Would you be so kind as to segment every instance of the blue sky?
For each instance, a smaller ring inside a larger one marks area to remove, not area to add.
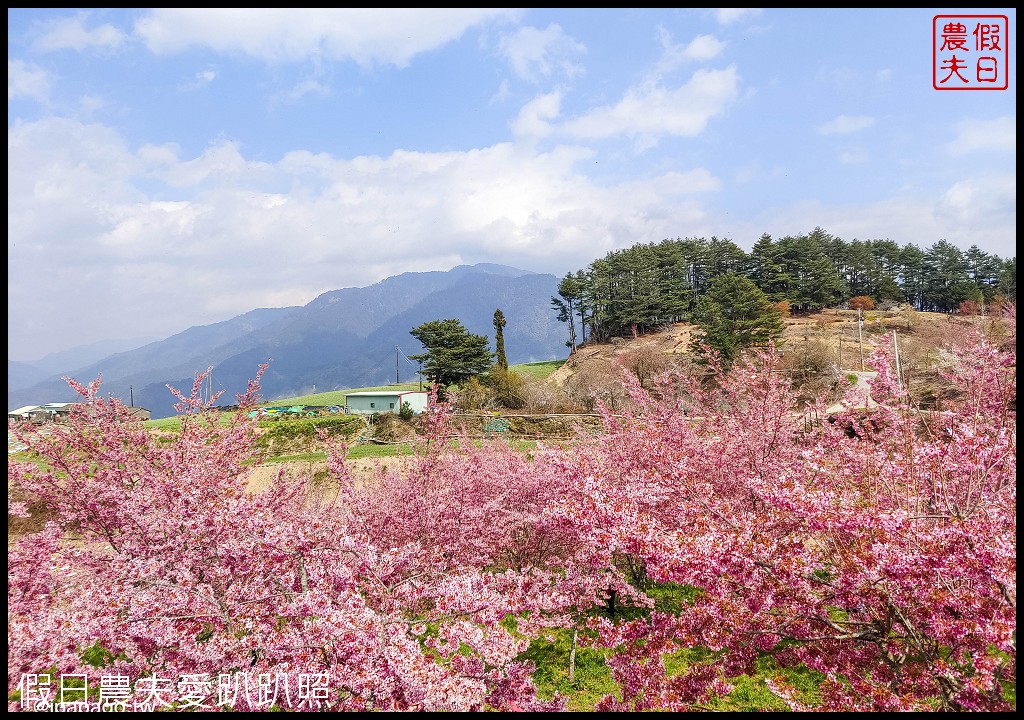
[[[495,262],[563,276],[618,248],[676,237],[725,237],[748,250],[764,232],[777,238],[821,228],[847,241],[883,239],[926,248],[940,240],[1015,258],[1016,10],[572,9],[291,10],[287,9],[8,9],[8,152],[9,359],[28,360],[104,338],[161,337],[257,308],[304,304],[326,290],[369,284],[404,271],[445,270],[462,263]],[[1009,87],[1006,91],[936,91],[932,86],[932,17],[938,13],[1008,15]]]

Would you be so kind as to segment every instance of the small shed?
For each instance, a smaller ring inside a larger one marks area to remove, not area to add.
[[[346,394],[346,413],[366,415],[381,413],[399,413],[404,403],[408,403],[414,414],[418,414],[426,410],[428,401],[428,393],[421,391],[363,391]]]
[[[8,411],[8,416],[9,420],[24,421],[28,421],[36,423],[41,423],[47,421],[49,417],[48,413],[43,407],[35,405],[29,405]]]
[[[57,421],[66,420],[70,415],[74,403],[70,402],[61,402],[59,403],[48,403],[42,406],[42,407],[48,414],[50,420]]]
[[[129,416],[143,421],[147,421],[151,419],[151,411],[143,407],[133,406],[126,408]]]

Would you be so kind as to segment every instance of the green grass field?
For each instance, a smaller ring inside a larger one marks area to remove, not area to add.
[[[414,391],[430,389],[426,384],[422,385],[418,382],[413,382],[339,390],[263,401],[259,404],[264,407],[273,407],[299,405],[328,406],[332,405],[345,406],[345,396],[351,393],[369,391]],[[533,379],[544,380],[564,364],[565,360],[551,360],[511,365],[509,369],[523,374]],[[178,416],[144,422],[146,428],[165,430],[177,430],[181,421]],[[230,419],[226,416],[221,419],[221,424],[226,425]]]
[[[387,391],[391,390],[412,391],[419,390],[419,382],[347,389],[272,400],[265,400],[259,404],[263,407],[281,407],[298,405],[328,406],[332,405],[345,406],[345,396],[350,393],[368,391]],[[173,416],[168,418],[145,421],[144,426],[150,429],[177,430],[180,424],[180,416]],[[224,413],[219,422],[220,425],[227,425],[230,419],[230,413]]]
[[[523,374],[535,379],[541,380],[545,379],[562,366],[566,360],[551,360],[511,365],[509,369]]]
[[[373,391],[417,391],[421,389],[419,382],[412,382],[389,385],[366,387],[332,391],[301,396],[263,401],[262,406],[310,405],[325,406],[334,405],[345,406],[345,395],[356,392]],[[424,384],[422,390],[429,390],[428,386]]]
[[[345,405],[345,395],[355,392],[372,391],[408,391],[429,390],[429,386],[425,383],[421,385],[418,381],[414,382],[340,390],[301,396],[269,400],[261,404],[265,406],[304,405]],[[566,360],[552,360],[510,365],[509,369],[523,374],[534,379],[545,379],[564,364]]]

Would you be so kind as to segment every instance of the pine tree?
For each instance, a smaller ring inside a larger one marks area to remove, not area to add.
[[[580,307],[583,284],[580,278],[568,272],[560,282],[558,288],[559,297],[551,297],[551,304],[558,313],[557,319],[561,322],[567,322],[569,326],[569,339],[565,344],[573,353],[577,346],[577,336],[575,324],[575,313]]]
[[[496,361],[498,366],[504,370],[508,370],[508,365],[504,343],[503,328],[506,324],[505,318],[501,309],[496,309],[493,318],[493,323],[495,330]]]
[[[694,337],[694,351],[702,355],[703,345],[708,346],[719,353],[724,367],[730,367],[743,351],[750,347],[760,347],[781,336],[784,327],[781,317],[769,299],[750,279],[735,273],[726,273],[715,280],[708,291],[698,302],[695,319],[703,332]]]
[[[428,379],[443,388],[485,373],[491,366],[494,356],[490,350],[487,336],[470,333],[456,318],[426,322],[409,332],[423,344],[427,352],[409,356],[413,361],[423,361],[423,369]]]

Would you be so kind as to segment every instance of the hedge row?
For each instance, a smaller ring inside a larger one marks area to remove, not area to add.
[[[350,437],[365,428],[364,419],[354,416],[340,416],[338,417],[322,417],[291,419],[263,420],[259,421],[259,427],[268,429],[267,433],[263,434],[260,439],[260,445],[268,445],[282,443],[289,443],[296,440],[307,440],[312,441],[318,439],[321,431],[329,437],[345,436]]]

